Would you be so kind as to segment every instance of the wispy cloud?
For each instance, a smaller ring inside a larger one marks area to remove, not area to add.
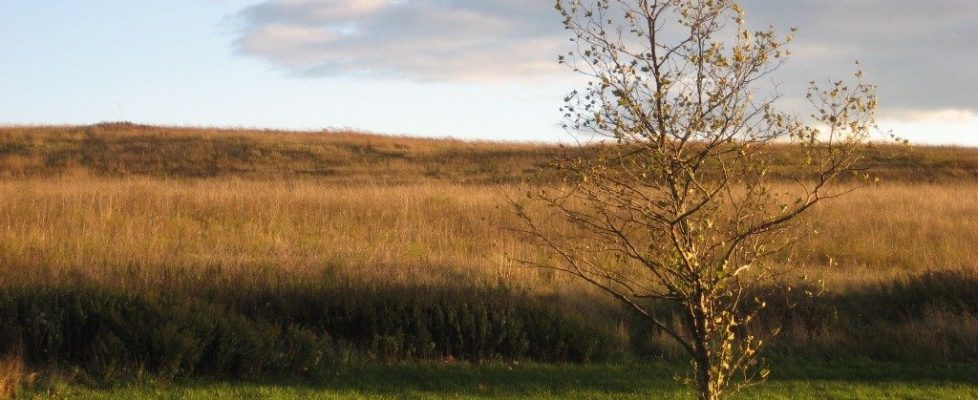
[[[389,76],[418,80],[502,80],[537,76],[558,70],[554,60],[562,44],[563,32],[549,1],[503,0],[475,0],[461,1],[427,0],[272,0],[242,10],[237,16],[243,22],[241,33],[234,45],[240,53],[263,58],[296,74],[312,76],[333,75]]]

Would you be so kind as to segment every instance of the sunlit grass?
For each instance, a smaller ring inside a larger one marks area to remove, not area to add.
[[[134,294],[149,306],[172,304],[159,299],[169,297],[269,328],[265,339],[277,340],[279,333],[249,296],[265,293],[293,313],[283,324],[302,324],[324,339],[343,323],[320,326],[300,318],[308,297],[346,287],[350,303],[364,303],[371,290],[393,289],[412,298],[430,296],[433,288],[452,287],[465,291],[449,310],[463,310],[473,288],[506,287],[535,303],[566,305],[559,311],[598,324],[621,350],[615,357],[631,357],[629,343],[646,339],[664,359],[681,359],[673,343],[662,337],[632,337],[626,320],[604,296],[564,275],[520,266],[513,259],[535,259],[544,255],[507,229],[518,224],[506,199],[519,198],[529,189],[554,183],[551,175],[539,174],[540,164],[562,151],[553,146],[417,139],[346,133],[309,133],[160,128],[123,125],[87,127],[0,128],[0,288],[38,309],[41,291],[53,298],[90,289],[92,301]],[[795,316],[772,347],[778,359],[809,356],[843,361],[851,354],[884,359],[925,360],[936,366],[949,360],[970,361],[978,351],[978,325],[970,296],[978,267],[978,149],[919,148],[908,154],[883,146],[871,158],[884,182],[822,205],[802,220],[799,229],[819,233],[805,236],[788,256],[776,260],[792,270],[788,279],[803,275],[824,281],[831,309],[810,308],[817,315]],[[76,381],[42,390],[40,398],[616,398],[688,398],[672,378],[675,368],[661,365],[505,365],[412,364],[375,366],[313,382],[263,384],[204,381],[120,386],[106,391],[78,385]],[[974,367],[930,372],[896,365],[849,368],[833,365],[827,374],[795,367],[741,398],[778,399],[977,398]],[[25,321],[1,326],[28,329],[53,313],[5,308]],[[126,314],[90,305],[76,314],[125,322]],[[0,371],[28,382],[33,370],[49,368],[24,362]],[[64,317],[54,335],[85,329]],[[907,300],[892,314],[878,299]],[[937,272],[954,272],[929,280],[918,277]],[[112,352],[93,354],[115,362]],[[866,375],[866,368],[880,368],[880,375]],[[110,373],[130,371],[127,363]],[[357,353],[370,359],[366,346]],[[870,308],[880,315],[863,316]]]
[[[287,283],[329,274],[394,283],[438,283],[463,279],[474,282],[493,282],[501,279],[520,285],[551,287],[550,283],[563,277],[515,265],[505,254],[527,259],[539,256],[536,250],[505,229],[517,225],[506,198],[518,196],[523,189],[516,185],[477,186],[436,183],[406,185],[337,184],[306,180],[262,181],[229,179],[188,181],[149,178],[73,179],[55,178],[0,182],[0,261],[5,266],[0,281],[11,283],[87,280],[111,286],[179,284],[181,280],[204,276],[242,283],[251,278],[256,284]],[[802,241],[790,263],[799,273],[820,277],[837,287],[896,278],[936,270],[974,270],[978,259],[978,184],[899,184],[872,186],[820,207],[804,224],[820,232]]]

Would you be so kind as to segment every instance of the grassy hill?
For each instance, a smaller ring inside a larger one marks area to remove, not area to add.
[[[548,181],[548,177],[540,167],[564,152],[589,150],[563,149],[553,145],[522,143],[477,142],[444,139],[425,139],[376,135],[353,132],[302,132],[155,127],[123,123],[109,123],[89,126],[63,127],[0,127],[0,177],[65,176],[138,176],[192,178],[239,177],[255,179],[314,178],[318,180],[402,183],[436,180],[457,183],[508,183],[528,181]],[[880,178],[893,181],[930,182],[978,181],[978,148],[920,146],[909,149],[881,144],[872,150],[866,162]],[[793,157],[793,150],[784,149],[783,158]]]
[[[555,146],[464,141],[445,139],[428,139],[375,135],[353,132],[297,132],[153,127],[122,123],[79,127],[0,128],[0,176],[17,177],[71,175],[105,176],[109,177],[138,176],[192,178],[237,177],[258,179],[267,178],[313,178],[321,180],[362,181],[389,183],[400,183],[434,180],[470,183],[500,183],[531,179],[538,170],[537,165],[552,158],[558,150]]]
[[[149,127],[129,124],[104,124],[82,127],[0,128],[0,382],[17,381],[15,371],[40,371],[83,383],[132,382],[146,377],[213,380],[270,379],[355,379],[348,371],[357,366],[405,362],[625,362],[654,359],[677,363],[683,356],[669,338],[625,314],[601,294],[565,276],[521,266],[509,258],[533,259],[543,254],[505,229],[516,224],[506,199],[519,197],[528,186],[553,183],[542,166],[565,151],[592,152],[593,148],[567,150],[551,145],[406,138],[347,132],[313,133]],[[827,365],[855,360],[926,365],[978,362],[978,194],[978,150],[966,148],[876,146],[868,160],[883,182],[819,207],[801,223],[818,231],[776,261],[793,270],[786,282],[826,294],[816,300],[789,294],[759,321],[763,329],[784,328],[767,349],[774,362],[819,360]],[[823,281],[823,286],[795,280],[802,274]],[[785,148],[779,157],[794,157]]]

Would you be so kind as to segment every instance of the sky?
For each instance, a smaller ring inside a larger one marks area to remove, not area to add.
[[[166,125],[302,129],[353,129],[390,134],[496,140],[564,141],[573,137],[560,128],[562,97],[580,85],[580,79],[556,62],[557,55],[569,50],[569,41],[550,0],[0,0],[0,124],[85,124],[113,121]],[[978,145],[978,0],[747,0],[742,1],[750,26],[799,29],[792,44],[793,55],[774,78],[782,84],[786,107],[799,103],[808,82],[851,77],[858,59],[867,79],[879,85],[881,127],[916,143]]]

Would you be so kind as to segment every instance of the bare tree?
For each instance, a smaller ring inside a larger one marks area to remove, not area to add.
[[[547,256],[526,263],[569,273],[603,290],[679,343],[694,362],[692,383],[703,400],[721,399],[767,376],[767,370],[754,366],[763,341],[749,326],[765,302],[764,292],[757,289],[776,278],[785,268],[770,258],[795,238],[792,221],[823,200],[841,195],[862,184],[847,178],[845,186],[837,183],[842,176],[866,177],[858,165],[875,117],[875,87],[860,82],[850,86],[840,80],[822,91],[813,82],[807,95],[816,112],[807,121],[776,109],[777,87],[768,77],[787,58],[790,35],[779,37],[774,30],[749,31],[741,8],[732,0],[558,0],[555,5],[578,48],[559,59],[589,80],[585,88],[566,97],[566,129],[613,140],[581,157],[571,156],[554,163],[565,179],[559,186],[528,194],[533,201],[513,203],[523,223],[519,230],[544,248]],[[654,311],[653,304],[670,303],[679,316],[679,324]]]

